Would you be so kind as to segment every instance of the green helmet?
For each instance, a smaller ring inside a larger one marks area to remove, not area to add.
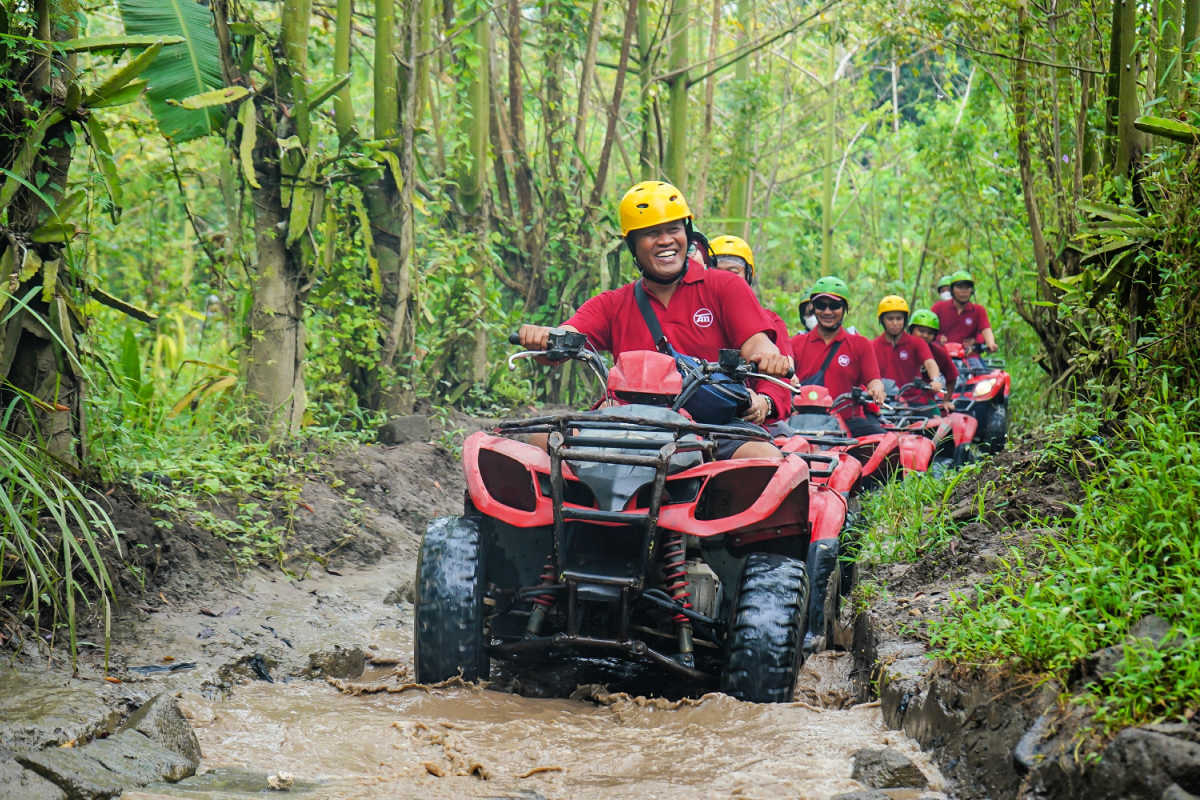
[[[951,284],[950,275],[944,275],[937,281],[936,288],[940,291],[944,287],[948,288]]]
[[[831,295],[840,298],[849,308],[849,303],[848,296],[849,292],[847,284],[842,279],[832,276],[826,276],[817,280],[810,289],[809,294],[810,299],[814,298],[818,295],[825,294]]]
[[[911,333],[912,326],[918,326],[927,327],[937,332],[940,328],[940,321],[938,316],[932,311],[928,309],[920,309],[912,313],[908,327]]]
[[[955,283],[964,282],[974,284],[973,278],[970,272],[964,269],[951,273],[948,277],[951,286]]]

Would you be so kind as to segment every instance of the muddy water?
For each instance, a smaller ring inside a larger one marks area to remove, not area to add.
[[[577,800],[638,798],[824,798],[864,788],[851,778],[851,755],[859,749],[892,746],[913,757],[938,788],[942,782],[936,770],[901,733],[885,730],[874,706],[825,711],[804,701],[786,705],[748,705],[718,694],[677,702],[600,694],[599,701],[532,698],[469,687],[347,695],[322,682],[298,681],[287,684],[252,683],[225,700],[209,704],[196,695],[184,699],[204,751],[203,776],[180,786],[125,794],[128,800],[159,798],[243,798],[261,791],[265,775],[286,772],[295,776],[290,796],[330,798],[572,798]],[[799,694],[816,698],[836,682],[847,658],[825,654],[811,660]],[[941,797],[935,791],[894,793],[893,798]]]

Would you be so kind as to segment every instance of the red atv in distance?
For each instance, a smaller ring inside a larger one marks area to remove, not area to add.
[[[1004,359],[990,358],[983,360],[984,368],[971,367],[968,359],[971,354],[962,344],[953,342],[943,345],[959,370],[959,381],[952,395],[956,410],[974,417],[978,422],[977,442],[985,451],[1000,452],[1006,444],[1008,425],[1008,405],[1011,389],[1011,376],[1004,370],[1005,364]]]
[[[972,417],[959,412],[945,413],[938,403],[910,402],[907,398],[913,397],[915,392],[928,396],[933,388],[925,381],[917,380],[897,388],[895,382],[885,378],[883,382],[888,403],[880,412],[880,418],[888,429],[904,434],[913,434],[925,437],[929,444],[921,450],[927,468],[936,464],[941,467],[958,468],[971,458],[971,446],[976,434],[978,422]],[[902,438],[902,446],[907,442]]]
[[[587,363],[607,382],[606,400],[590,412],[556,414],[502,423],[492,432],[477,432],[465,440],[463,458],[468,487],[463,516],[431,521],[423,538],[417,569],[415,660],[418,681],[433,682],[461,674],[466,681],[487,678],[492,657],[534,664],[569,656],[605,656],[650,665],[664,672],[754,702],[789,702],[803,655],[803,638],[809,613],[809,565],[815,552],[831,551],[835,557],[847,506],[838,491],[811,482],[809,464],[801,457],[712,460],[719,439],[768,440],[768,435],[737,426],[698,424],[678,410],[679,399],[718,374],[741,380],[754,374],[735,351],[723,351],[720,362],[703,362],[684,379],[671,356],[643,351],[622,354],[610,374],[580,333],[552,332],[549,350],[520,352],[509,358],[575,359]],[[515,435],[546,437],[546,446],[515,440]]]
[[[833,399],[826,387],[819,385],[800,386],[793,399],[793,414],[773,427],[776,444],[787,452],[805,451],[804,442],[810,447],[851,455],[862,464],[862,474],[856,491],[871,488],[887,482],[899,471],[922,471],[929,465],[924,457],[924,447],[894,431],[857,437],[852,436],[837,410],[851,403],[867,406],[874,404],[860,387]]]

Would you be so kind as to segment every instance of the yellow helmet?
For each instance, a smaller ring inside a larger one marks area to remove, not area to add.
[[[890,295],[884,297],[879,303],[877,309],[877,318],[888,312],[903,312],[907,320],[910,310],[908,304],[902,297],[895,295]]]
[[[746,241],[739,237],[731,235],[720,235],[708,241],[711,255],[715,257],[726,256],[735,256],[741,258],[746,263],[745,278],[749,283],[753,283],[755,272],[754,258],[752,250]]]
[[[683,219],[691,220],[693,216],[687,203],[680,190],[668,183],[660,181],[644,181],[636,184],[627,191],[619,204],[619,219],[623,237],[633,231]]]

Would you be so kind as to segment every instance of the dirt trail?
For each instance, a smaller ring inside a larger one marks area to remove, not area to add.
[[[411,676],[413,575],[421,533],[428,518],[461,511],[463,487],[458,460],[432,444],[418,443],[389,447],[367,446],[335,459],[304,488],[291,551],[330,555],[289,578],[272,566],[236,575],[219,540],[179,522],[165,535],[142,506],[117,500],[116,521],[154,557],[150,589],[114,620],[109,672],[120,685],[103,682],[104,654],[98,649],[83,652],[80,682],[117,693],[126,709],[164,691],[175,696],[196,732],[204,755],[199,774],[178,784],[157,784],[124,793],[126,799],[203,798],[214,800],[260,796],[270,775],[291,773],[293,795],[324,798],[445,797],[608,798],[613,796],[790,797],[827,798],[865,788],[852,775],[855,752],[891,747],[916,763],[931,783],[925,790],[890,790],[893,798],[944,798],[939,771],[904,734],[886,730],[877,706],[850,707],[856,694],[849,654],[823,654],[809,660],[793,705],[747,705],[719,695],[681,702],[647,701],[594,688],[567,698],[579,675],[559,675],[558,683],[515,679],[505,683],[535,697],[473,687],[398,690]]]

